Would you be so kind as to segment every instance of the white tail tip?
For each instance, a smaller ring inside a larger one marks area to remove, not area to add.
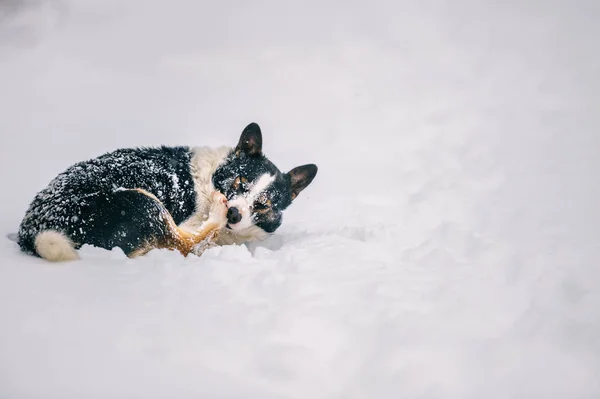
[[[79,258],[76,251],[68,237],[62,233],[57,231],[47,230],[38,234],[35,240],[35,249],[39,256],[51,262],[57,262],[72,261]]]

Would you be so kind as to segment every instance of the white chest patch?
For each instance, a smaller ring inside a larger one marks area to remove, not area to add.
[[[190,169],[196,193],[196,212],[179,226],[188,231],[196,231],[208,217],[208,213],[211,205],[211,197],[212,193],[215,189],[212,182],[212,177],[215,171],[224,160],[231,150],[231,148],[227,147],[212,148],[206,147],[197,147],[193,149],[193,156],[190,165]]]

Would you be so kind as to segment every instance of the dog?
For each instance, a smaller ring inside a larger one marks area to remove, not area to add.
[[[237,244],[267,239],[282,225],[283,213],[316,176],[318,169],[315,164],[306,164],[283,173],[263,154],[261,128],[254,122],[245,127],[235,147],[206,147],[172,146],[125,148],[106,153],[96,158],[74,164],[58,175],[41,191],[35,196],[19,226],[16,241],[23,252],[53,262],[73,261],[79,258],[78,251],[85,244],[110,250],[118,246],[130,258],[141,256],[154,249],[178,250],[182,255],[200,255],[211,246]]]

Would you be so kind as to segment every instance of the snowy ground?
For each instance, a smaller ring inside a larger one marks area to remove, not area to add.
[[[198,259],[164,251],[129,261],[122,253],[85,248],[80,263],[56,266],[20,254],[12,241],[0,240],[0,398],[556,398],[600,398],[599,170],[600,51],[598,45],[600,7],[596,1],[516,1],[278,2],[274,1],[205,3],[191,1],[41,0],[10,11],[13,0],[0,4],[0,189],[2,235],[15,231],[32,196],[55,175],[72,163],[121,146],[165,144],[234,144],[242,128],[251,120],[262,124],[266,153],[284,170],[313,161],[321,168],[315,181],[290,208],[278,235],[259,245],[216,248]]]

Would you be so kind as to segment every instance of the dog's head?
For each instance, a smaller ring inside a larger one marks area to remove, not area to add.
[[[273,233],[282,223],[283,212],[299,194],[303,190],[312,182],[317,173],[318,167],[313,164],[299,166],[284,174],[262,153],[262,135],[260,127],[255,123],[251,123],[243,131],[237,145],[215,172],[213,176],[213,186],[227,197],[229,209],[227,216],[228,221],[227,228],[236,233],[241,233],[257,227],[268,233]]]

